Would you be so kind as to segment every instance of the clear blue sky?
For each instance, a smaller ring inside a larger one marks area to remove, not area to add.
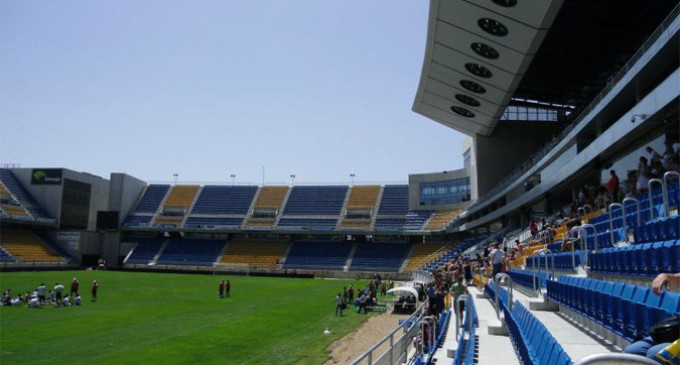
[[[146,181],[170,181],[176,171],[180,181],[227,182],[233,172],[237,182],[260,183],[263,165],[266,183],[290,181],[289,174],[297,174],[296,182],[348,182],[350,173],[355,173],[357,182],[383,182],[406,181],[409,173],[430,172],[462,168],[461,134],[410,111],[421,72],[427,28],[428,2],[424,1],[160,1],[64,1],[4,0],[0,2],[0,118],[0,163],[19,163],[23,167],[65,167],[106,177],[112,172],[125,172]]]

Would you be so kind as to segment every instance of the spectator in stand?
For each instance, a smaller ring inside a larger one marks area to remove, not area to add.
[[[647,336],[643,340],[635,342],[624,349],[624,353],[634,354],[646,357],[661,363],[662,365],[667,363],[659,360],[658,355],[662,350],[670,345],[670,343],[655,343],[651,336]],[[669,290],[680,291],[680,273],[670,274],[664,273],[658,275],[653,281],[651,287],[655,295],[660,295],[663,290]],[[680,334],[677,335],[680,339]]]
[[[673,158],[673,156],[677,154],[678,153],[674,151],[673,145],[673,141],[669,139],[666,139],[665,144],[665,149],[663,155],[663,165],[666,169],[670,169],[670,164]]]
[[[523,254],[523,249],[522,245],[519,240],[520,239],[516,239],[515,242],[517,248],[520,256],[521,255]]]
[[[648,146],[646,149],[648,157],[648,159],[650,163],[656,160],[662,161],[662,156],[655,151],[651,146]]]
[[[532,237],[532,238],[536,238],[538,232],[538,228],[537,224],[535,220],[532,220],[529,229],[531,233]]]
[[[652,178],[657,178],[661,179],[666,171],[663,166],[661,160],[653,160],[650,164],[649,171],[651,179]]]
[[[502,272],[504,256],[505,256],[504,252],[499,249],[497,243],[492,245],[493,248],[489,255],[492,265],[492,280],[497,274]]]
[[[649,167],[647,158],[640,156],[637,171],[637,178],[636,189],[638,194],[644,193],[647,191],[650,178]]]
[[[619,186],[620,184],[618,176],[616,175],[616,171],[612,169],[611,171],[610,169],[610,178],[607,185],[607,189],[609,192],[611,196],[612,201],[616,203],[620,202],[619,201]]]

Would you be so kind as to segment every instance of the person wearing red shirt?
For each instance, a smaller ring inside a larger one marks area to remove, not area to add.
[[[70,289],[70,296],[76,298],[74,297],[78,296],[79,285],[79,281],[74,276]]]
[[[615,170],[611,170],[610,173],[610,180],[608,181],[607,188],[610,193],[612,197],[612,201],[618,203],[619,201],[619,185],[620,185],[618,176],[616,174]]]
[[[229,279],[228,281],[227,279],[226,286],[226,296],[229,297],[230,297],[231,284]]]
[[[222,298],[224,297],[225,283],[225,282],[226,281],[222,280],[219,285],[219,297]]]

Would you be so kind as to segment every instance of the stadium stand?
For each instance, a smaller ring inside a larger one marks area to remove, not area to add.
[[[168,240],[166,246],[163,250],[157,261],[157,265],[182,265],[209,266],[213,265],[217,260],[225,245],[225,241],[215,240],[183,239],[185,240]]]
[[[170,210],[178,212],[182,212],[185,215],[189,207],[193,201],[197,193],[201,186],[195,185],[177,185],[172,188],[168,197],[163,207],[163,212]]]
[[[14,262],[15,260],[13,256],[0,246],[0,262]]]
[[[156,213],[161,203],[165,197],[167,193],[170,188],[170,185],[158,185],[150,184],[146,189],[144,193],[135,210],[135,213]]]
[[[20,206],[9,205],[3,204],[0,208],[1,209],[10,216],[14,218],[30,218],[30,217],[27,211]]]
[[[398,232],[403,231],[406,223],[406,217],[398,218],[382,218],[378,217],[375,222],[374,229],[375,231],[390,232]]]
[[[247,214],[258,188],[257,186],[217,186],[208,185],[203,187],[201,193],[192,210],[191,214],[238,215],[245,215]]]
[[[434,212],[434,213],[428,222],[424,230],[431,231],[440,231],[446,228],[449,223],[462,212],[462,208],[457,209],[443,210]]]
[[[372,242],[368,243],[358,243],[349,270],[385,271],[398,271],[412,248],[412,244],[401,242]]]
[[[404,271],[413,271],[421,268],[427,264],[436,260],[452,249],[453,245],[452,244],[426,243],[424,244],[415,244],[414,249],[410,257],[407,265]]]
[[[2,248],[14,257],[18,262],[50,262],[63,263],[68,262],[66,258],[60,255],[49,245],[42,240],[39,236],[31,232],[23,231],[3,231],[0,237],[0,244]]]
[[[408,212],[408,202],[409,200],[408,185],[386,185],[383,189],[382,197],[380,202],[380,206],[378,214],[380,216],[405,216]]]
[[[54,222],[53,218],[48,215],[45,211],[24,188],[15,177],[11,170],[7,169],[0,169],[0,181],[6,190],[12,195],[25,211],[27,211],[34,219],[47,222]],[[22,216],[22,212],[15,211],[16,216]],[[6,209],[4,205],[2,209]]]
[[[293,187],[284,210],[284,216],[295,215],[305,216],[306,215],[329,215],[338,216],[340,213],[347,194],[348,186],[296,186]]]
[[[129,264],[149,264],[159,252],[166,240],[151,238],[136,238],[127,240],[124,242],[130,242],[137,243],[135,247],[132,249],[125,262]]]
[[[286,196],[290,188],[286,186],[265,186],[260,189],[260,192],[253,208],[253,211],[250,217],[246,223],[246,229],[265,230],[272,229],[276,222],[276,218],[279,214]]]
[[[416,211],[409,211],[406,216],[406,221],[403,229],[406,231],[417,231],[422,230],[425,223],[430,217],[433,211],[429,210],[420,210]]]
[[[350,196],[347,205],[347,211],[359,211],[363,210],[370,211],[374,210],[381,187],[378,185],[363,185],[361,186],[353,186],[351,189]]]
[[[287,269],[309,269],[332,270],[343,270],[349,257],[353,245],[347,242],[331,241],[295,241],[290,248],[285,260],[283,267]]]
[[[182,217],[160,217],[155,219],[153,223],[153,227],[171,228],[175,228],[179,227],[182,221]]]
[[[246,240],[242,241],[235,240],[229,242],[227,247],[219,262],[221,265],[232,266],[242,266],[246,265],[252,267],[274,269],[283,257],[288,246],[287,242]]]
[[[224,217],[202,217],[190,216],[184,224],[184,228],[198,228],[203,229],[226,228],[239,228],[243,222],[244,218]]]
[[[153,217],[151,216],[141,216],[132,215],[128,216],[123,224],[123,227],[147,227]]]
[[[337,219],[328,219],[298,218],[282,218],[278,223],[277,227],[280,229],[289,230],[299,230],[322,231],[333,231],[337,223]]]

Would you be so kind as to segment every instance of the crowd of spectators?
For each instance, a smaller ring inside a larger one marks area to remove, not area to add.
[[[57,307],[79,306],[83,303],[79,292],[80,284],[77,278],[74,277],[70,287],[70,292],[66,293],[65,286],[57,281],[52,289],[47,289],[46,285],[42,283],[34,289],[27,291],[23,294],[20,292],[14,295],[11,289],[4,291],[0,301],[0,305],[5,306],[23,306],[31,308],[43,308],[48,306]],[[92,303],[97,301],[98,283],[94,279],[91,291],[92,299]]]

